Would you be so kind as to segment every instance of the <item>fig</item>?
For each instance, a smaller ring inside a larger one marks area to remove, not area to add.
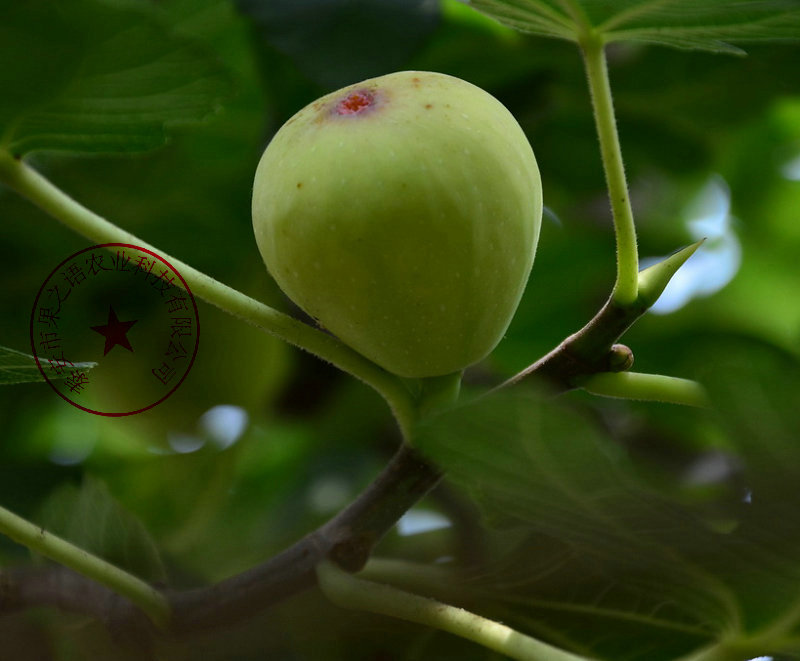
[[[288,297],[329,332],[383,368],[402,377],[432,377],[456,372],[486,357],[502,338],[519,303],[532,266],[540,229],[542,208],[541,183],[536,159],[523,131],[509,111],[489,93],[461,79],[434,72],[405,71],[370,79],[328,94],[299,111],[280,128],[263,153],[255,175],[252,208],[255,238],[268,270]]]

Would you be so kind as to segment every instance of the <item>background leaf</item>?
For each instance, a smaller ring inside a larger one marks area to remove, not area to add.
[[[104,483],[86,475],[80,487],[70,484],[63,485],[54,491],[42,505],[39,521],[45,529],[68,540],[86,550],[146,580],[153,582],[163,582],[167,576],[155,544],[143,525],[134,515],[124,509],[113,497]]]
[[[169,31],[145,3],[111,2],[100,0],[71,0],[54,4],[42,0],[20,3],[2,0],[3,21],[0,27],[0,62],[16,64],[0,66],[0,132],[3,147],[17,155],[39,150],[55,150],[108,153],[146,151],[164,144],[169,125],[200,120],[218,109],[221,99],[230,93],[230,78],[217,59],[198,43]]]

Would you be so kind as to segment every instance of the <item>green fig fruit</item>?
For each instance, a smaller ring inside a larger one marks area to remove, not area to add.
[[[299,111],[277,132],[262,156],[255,175],[252,210],[256,241],[269,271],[286,294],[309,315],[351,347],[389,371],[404,377],[429,377],[453,373],[484,358],[502,338],[517,307],[532,266],[541,223],[542,203],[540,176],[534,154],[520,126],[506,108],[490,94],[465,81],[440,73],[405,71],[367,80],[327,95]]]

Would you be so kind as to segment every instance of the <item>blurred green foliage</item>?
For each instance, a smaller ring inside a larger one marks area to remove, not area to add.
[[[699,379],[709,385],[719,410],[712,412],[598,399],[575,392],[555,402],[486,402],[432,428],[423,447],[452,471],[452,492],[434,492],[420,507],[447,515],[456,526],[414,535],[390,534],[379,549],[385,555],[422,562],[483,560],[459,589],[460,601],[546,638],[611,659],[666,659],[731,626],[756,627],[800,595],[796,514],[800,437],[797,421],[800,387],[800,82],[798,45],[754,45],[745,59],[618,43],[608,52],[620,132],[644,257],[663,255],[692,241],[692,203],[715,176],[727,183],[729,227],[741,247],[742,263],[730,284],[667,315],[646,315],[625,338],[636,354],[637,369]],[[466,374],[475,387],[514,374],[582,325],[603,303],[614,280],[614,241],[584,74],[574,45],[515,33],[453,0],[408,2],[164,0],[73,0],[35,21],[45,4],[2,1],[0,38],[0,119],[38,116],[4,134],[4,144],[37,150],[29,160],[73,197],[131,232],[223,281],[284,311],[296,312],[266,274],[251,233],[249,199],[255,166],[271,134],[300,107],[337,86],[402,68],[449,72],[484,87],[507,105],[527,131],[541,168],[548,211],[529,287],[506,338],[489,359]],[[327,519],[373,478],[399,441],[385,404],[365,386],[200,302],[202,334],[197,361],[184,384],[161,406],[131,418],[99,418],[70,407],[41,382],[4,387],[0,402],[0,503],[152,578],[164,569],[171,585],[182,588],[220,579],[268,557]],[[160,658],[373,660],[493,658],[471,644],[415,626],[334,610],[313,590],[230,630],[164,643]],[[0,190],[0,345],[30,354],[28,323],[35,294],[52,267],[87,243],[9,191]],[[105,123],[53,145],[97,153],[81,156],[44,149],[46,133],[64,122],[63,89],[88,64],[123,73],[134,104],[120,110],[139,128],[129,154],[116,154]],[[12,659],[125,659],[99,624],[44,611],[0,619],[0,640]],[[157,59],[169,73],[170,96],[160,98],[135,71],[138,56]],[[0,566],[29,562],[26,550],[0,538]],[[207,413],[222,405],[237,407],[238,420],[221,433]],[[486,518],[470,513],[475,498]]]

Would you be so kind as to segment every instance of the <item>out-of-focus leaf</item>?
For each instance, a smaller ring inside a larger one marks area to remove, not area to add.
[[[721,412],[720,418],[734,441],[734,446],[748,470],[748,480],[754,491],[765,489],[794,493],[800,476],[800,393],[800,362],[798,358],[765,342],[730,335],[716,337],[712,343],[708,341],[698,343],[694,352],[695,361],[704,365],[704,373],[701,378],[708,384],[711,395]]]
[[[606,42],[634,41],[687,49],[736,54],[744,52],[730,43],[791,39],[800,39],[800,7],[795,0],[753,0],[749,2],[734,0],[622,0],[606,0],[471,0],[471,4],[480,11],[514,28],[535,34],[575,40],[589,28],[601,34]]]
[[[156,15],[146,4],[92,0],[71,0],[55,4],[41,0],[19,3],[3,1],[0,28],[0,82],[0,133],[3,147],[17,155],[39,150],[105,153],[148,151],[165,143],[170,125],[200,120],[217,109],[222,98],[230,92],[230,77],[215,57],[199,43],[171,32],[156,19]]]
[[[155,544],[140,521],[115,500],[104,483],[86,476],[80,488],[67,483],[56,489],[43,504],[39,521],[44,528],[124,569],[129,571],[146,580],[153,582],[165,580],[165,571]]]
[[[793,607],[800,584],[800,570],[790,561],[800,544],[800,527],[785,519],[787,507],[797,507],[797,498],[787,503],[786,492],[760,490],[764,499],[756,511],[744,497],[728,505],[727,515],[707,516],[708,510],[681,502],[648,483],[620,446],[577,410],[550,398],[515,392],[489,397],[451,412],[428,424],[417,441],[420,448],[446,469],[450,478],[473,494],[483,508],[490,523],[527,536],[526,540],[477,581],[500,602],[514,607],[503,618],[532,618],[603,658],[648,660],[674,657],[721,633],[764,623]],[[785,451],[773,458],[797,467],[800,448],[781,443]],[[767,481],[770,475],[764,454],[753,470]],[[762,426],[753,413],[747,438],[754,439]],[[786,408],[775,416],[786,423]],[[797,482],[781,479],[784,487]]]
[[[304,74],[321,86],[331,89],[403,68],[405,62],[427,39],[438,24],[439,15],[438,2],[429,0],[277,0],[263,3],[259,0],[236,0],[240,10],[254,20],[265,40],[277,50],[292,59]]]
[[[711,534],[685,513],[670,510],[659,495],[643,486],[624,454],[588,420],[568,408],[530,394],[517,393],[494,396],[442,416],[423,431],[417,444],[448,471],[451,478],[473,492],[494,525],[530,528],[562,543],[587,564],[599,570],[587,583],[597,587],[596,580],[605,574],[607,594],[595,606],[635,609],[633,595],[644,612],[662,602],[661,616],[680,626],[691,625],[712,630],[731,625],[736,615],[730,611],[725,588],[697,567],[673,555],[673,551],[661,545],[663,534],[678,530],[705,538]],[[596,600],[597,594],[585,594],[578,599]]]
[[[5,385],[32,382],[45,381],[33,356],[5,347],[0,347],[0,385]],[[85,371],[95,367],[98,363],[90,362],[74,363],[74,368]],[[55,374],[50,378],[57,379],[69,377],[69,372],[64,371],[60,375]]]

